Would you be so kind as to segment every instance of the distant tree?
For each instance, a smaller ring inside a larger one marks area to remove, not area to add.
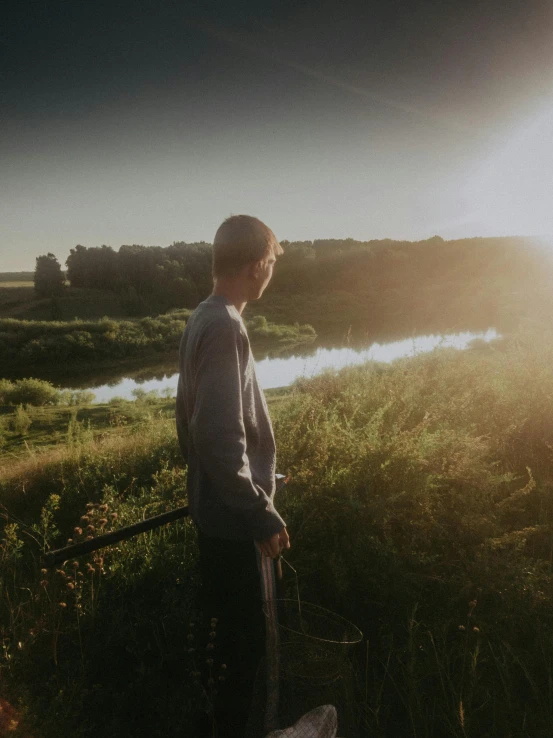
[[[88,248],[79,244],[75,248],[70,250],[70,254],[66,261],[67,269],[67,277],[72,287],[81,287],[110,290],[115,288],[117,280],[117,254],[110,246],[104,245],[97,247]]]
[[[86,283],[86,258],[87,248],[81,244],[77,244],[75,249],[70,249],[70,254],[66,261],[67,271],[67,277],[72,287],[81,287],[88,286]]]
[[[65,279],[59,263],[54,254],[48,253],[47,255],[43,255],[36,258],[36,265],[34,275],[34,287],[38,296],[43,297],[54,297],[60,294],[65,284]]]

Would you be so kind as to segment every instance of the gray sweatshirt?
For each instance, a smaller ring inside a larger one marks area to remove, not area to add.
[[[176,406],[176,421],[180,448],[188,464],[187,489],[190,515],[205,535],[234,540],[265,540],[281,530],[286,525],[273,506],[275,487],[275,442],[265,399],[256,379],[255,367],[245,326],[236,308],[225,297],[212,295],[197,307],[187,322],[180,344],[180,370]]]

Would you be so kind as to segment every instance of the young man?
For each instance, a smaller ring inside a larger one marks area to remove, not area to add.
[[[228,678],[217,699],[216,716],[220,735],[226,738],[243,737],[251,701],[256,670],[264,649],[264,618],[261,605],[261,588],[256,549],[264,556],[273,558],[290,545],[284,521],[274,507],[275,477],[275,441],[264,396],[258,385],[247,333],[241,315],[248,301],[259,299],[271,278],[275,261],[282,249],[272,231],[257,218],[240,214],[226,219],[216,233],[213,246],[214,293],[199,305],[189,319],[182,337],[180,349],[180,374],[177,393],[176,416],[179,445],[188,464],[187,490],[190,513],[198,529],[203,608],[205,618],[218,618],[215,656],[218,664],[226,662]]]

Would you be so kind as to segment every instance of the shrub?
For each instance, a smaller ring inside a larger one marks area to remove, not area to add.
[[[0,379],[0,405],[9,404],[7,398],[9,394],[13,391],[14,386],[12,382],[6,379]]]
[[[6,443],[6,433],[7,429],[6,424],[6,419],[0,417],[0,450]]]
[[[156,404],[159,400],[159,395],[157,390],[152,390],[148,391],[140,387],[138,387],[131,391],[132,395],[138,403],[149,404]]]
[[[28,413],[23,407],[23,405],[19,405],[16,409],[12,421],[12,426],[15,433],[22,435],[26,435],[32,423],[31,417]]]
[[[59,400],[59,391],[50,383],[46,381],[32,378],[18,380],[12,384],[12,388],[4,391],[4,404],[18,405],[22,404],[35,405],[58,404]]]
[[[59,392],[59,404],[74,406],[79,406],[91,404],[95,398],[95,392],[84,390],[64,390]]]

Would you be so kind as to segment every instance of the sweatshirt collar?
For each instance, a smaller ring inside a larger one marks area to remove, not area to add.
[[[212,302],[219,303],[227,305],[232,305],[232,303],[229,299],[222,295],[215,295],[211,294],[206,300],[206,302]]]

